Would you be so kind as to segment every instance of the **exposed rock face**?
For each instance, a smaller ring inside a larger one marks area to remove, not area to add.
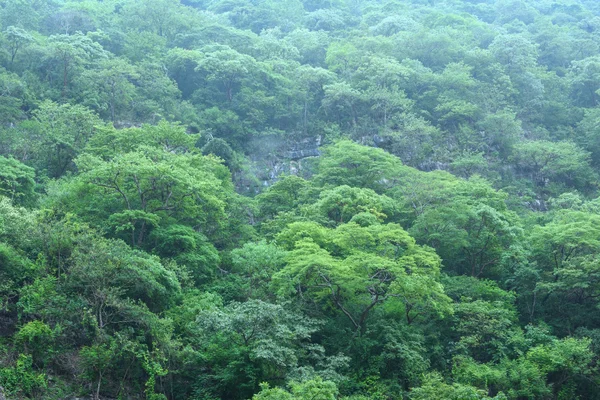
[[[524,205],[528,208],[533,211],[540,212],[544,212],[548,211],[548,207],[545,201],[541,199],[535,199],[524,203]]]
[[[431,161],[429,162],[425,162],[418,165],[418,169],[422,171],[429,172],[433,171],[440,170],[448,171],[449,167],[449,165],[450,164],[437,161]]]
[[[4,394],[4,391],[2,387],[0,385],[0,400],[7,400]]]
[[[143,125],[140,123],[128,121],[114,121],[113,126],[117,129],[140,128]]]
[[[17,315],[14,313],[9,313],[0,311],[0,337],[8,337],[13,335],[15,330]],[[0,400],[4,400],[1,398],[0,396]]]
[[[288,142],[288,150],[285,155],[288,159],[294,160],[298,160],[309,157],[316,157],[320,156],[319,148],[323,139],[320,135],[315,138],[307,138],[300,140]]]
[[[288,158],[292,160],[298,160],[309,157],[316,157],[320,156],[320,152],[317,147],[313,149],[299,150],[297,150],[288,152]]]
[[[248,143],[250,163],[250,171],[244,176],[239,175],[234,177],[236,185],[238,191],[248,193],[259,192],[277,181],[281,174],[296,175],[306,177],[310,177],[312,160],[321,155],[319,148],[322,142],[321,136],[305,138],[293,135],[286,136],[280,135],[272,135],[254,139],[251,143]],[[250,181],[255,177],[256,182]]]

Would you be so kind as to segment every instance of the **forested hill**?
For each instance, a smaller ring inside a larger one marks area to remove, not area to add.
[[[593,0],[0,0],[0,399],[187,400],[600,400],[600,2]]]

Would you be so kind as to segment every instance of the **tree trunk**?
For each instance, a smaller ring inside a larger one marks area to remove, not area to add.
[[[99,375],[98,381],[95,394],[94,395],[94,400],[99,400],[101,386],[102,376],[102,372],[100,372]]]
[[[63,78],[63,86],[61,96],[64,99],[66,96],[67,89],[68,83],[68,59],[64,57]]]

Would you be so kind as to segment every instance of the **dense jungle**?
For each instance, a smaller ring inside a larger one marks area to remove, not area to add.
[[[0,399],[185,400],[599,400],[600,389],[600,1],[591,0],[0,0]]]

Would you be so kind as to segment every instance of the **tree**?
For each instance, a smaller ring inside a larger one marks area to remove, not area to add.
[[[35,320],[28,323],[21,327],[14,337],[16,345],[23,354],[30,354],[34,365],[38,367],[44,366],[49,359],[53,351],[53,350],[56,333],[48,325],[41,321]]]
[[[304,133],[308,133],[309,121],[309,116],[316,113],[324,96],[324,90],[326,85],[334,81],[335,77],[331,72],[321,68],[303,65],[296,69],[295,74],[297,78],[296,83],[303,99],[302,110],[302,125]]]
[[[502,400],[507,399],[503,394],[493,397],[488,397],[486,391],[472,386],[459,384],[460,383],[449,384],[445,383],[442,377],[438,374],[430,374],[425,377],[424,383],[420,386],[411,390],[411,399],[420,400],[430,399],[435,400]]]
[[[600,246],[600,233],[595,225],[598,215],[583,211],[561,210],[547,225],[535,227],[531,235],[533,257],[537,264],[539,276],[534,294],[537,296],[536,311],[544,314],[546,319],[562,330],[571,331],[577,327],[591,323],[595,325],[590,319],[590,315],[586,310],[597,306],[598,272],[595,266],[596,258],[595,253]]]
[[[160,227],[153,230],[149,238],[152,244],[148,247],[153,249],[161,257],[174,259],[178,265],[186,268],[197,285],[210,281],[216,275],[220,261],[219,253],[206,236],[188,226],[182,225],[174,224],[164,227]]]
[[[356,129],[359,115],[358,112],[359,104],[362,99],[361,93],[346,82],[340,82],[327,85],[323,87],[325,94],[322,103],[324,108],[337,117],[337,122],[341,125],[352,129]]]
[[[133,107],[131,105],[136,93],[136,88],[132,81],[140,78],[140,76],[134,67],[126,61],[122,59],[108,59],[101,62],[98,69],[84,71],[78,81],[83,99],[83,103],[95,109],[103,116],[108,116],[113,123],[117,120],[117,111],[121,118],[129,116],[125,112]]]
[[[34,204],[38,195],[35,192],[35,172],[33,168],[27,166],[12,158],[0,157],[0,194],[10,198],[14,204],[30,206]]]
[[[310,183],[302,178],[294,175],[281,176],[279,180],[269,187],[263,192],[257,196],[258,205],[261,216],[268,218],[272,218],[279,213],[284,212],[291,211],[297,208],[301,205],[309,201]]]
[[[332,185],[336,186],[347,185],[351,187],[368,188],[380,193],[386,188],[393,186],[407,173],[407,169],[403,166],[400,160],[382,150],[359,145],[347,140],[343,140],[323,150],[323,156],[319,163],[318,174],[315,178],[316,182],[322,185]]]
[[[255,298],[264,299],[272,296],[268,289],[273,275],[283,267],[285,262],[286,252],[274,244],[267,243],[264,241],[256,243],[246,243],[242,248],[234,249],[231,253],[231,272],[238,274],[247,282],[242,288],[245,292],[245,297],[251,299]]]
[[[460,357],[455,359],[454,373],[455,379],[461,383],[484,389],[503,398],[516,399],[526,397],[534,397],[539,398],[548,397],[577,396],[577,389],[569,383],[584,378],[590,372],[589,367],[592,354],[589,348],[589,340],[585,339],[581,340],[572,338],[560,339],[552,337],[546,337],[543,343],[532,345],[525,354],[513,359],[505,359],[496,364],[479,364],[470,359]]]
[[[7,72],[4,70],[0,70],[0,115],[6,123],[13,124],[22,120],[25,114],[25,110],[31,106],[32,101],[31,94],[28,89],[25,82],[19,78],[17,74]],[[3,146],[7,146],[11,147],[15,144],[7,144]]]
[[[73,160],[79,155],[102,122],[97,115],[87,108],[79,105],[59,104],[45,100],[33,114],[34,118],[22,125],[26,139],[21,145],[23,149],[18,149],[18,154],[22,154],[21,161],[33,165],[39,173],[43,173],[52,178],[57,178],[74,169]]]
[[[0,263],[2,261],[3,269],[0,273],[0,278],[2,278],[2,282],[0,285],[0,312],[14,312],[14,308],[19,296],[19,288],[36,277],[37,273],[37,269],[35,265],[26,258],[21,255],[15,248],[5,243],[0,242]]]
[[[378,195],[372,189],[353,188],[343,185],[321,192],[320,199],[312,206],[317,213],[324,217],[333,224],[340,225],[351,220],[356,216],[362,213],[367,213],[371,214],[381,221],[393,221],[397,215],[398,207],[396,203],[390,198],[384,195]]]
[[[186,122],[190,120],[191,106],[185,103],[181,103],[181,93],[176,84],[166,73],[164,65],[161,62],[148,60],[136,66],[137,68],[133,70],[130,76],[137,89],[132,98],[131,107],[133,114],[131,118],[136,121],[149,122],[153,124],[158,124],[163,119],[171,121],[184,121]],[[126,87],[128,85],[123,81]]]
[[[523,35],[515,34],[509,34],[505,35],[498,35],[490,45],[489,49],[495,58],[505,69],[519,93],[519,95],[516,100],[523,109],[519,114],[525,117],[532,118],[535,112],[540,108],[543,96],[543,86],[540,77],[540,72],[536,69],[538,54],[537,45]]]
[[[572,95],[576,104],[585,107],[593,108],[598,104],[598,96],[597,91],[600,90],[600,58],[593,56],[585,59],[573,62],[569,70],[569,80],[571,85]]]
[[[40,26],[43,18],[52,10],[56,8],[55,4],[40,0],[26,1],[28,0],[12,0],[3,2],[3,10],[1,14],[1,18],[2,26],[14,26],[29,30],[38,29]]]
[[[31,211],[19,206],[15,206],[8,197],[0,196],[0,241],[13,246],[26,249],[35,248],[35,238],[32,234],[36,231],[36,211]]]
[[[48,387],[47,378],[45,374],[35,371],[32,366],[32,357],[22,354],[17,359],[14,366],[7,367],[0,369],[0,383],[6,388],[8,395],[23,395],[29,397],[36,397],[42,395]]]
[[[304,28],[298,28],[287,34],[284,40],[294,46],[300,54],[302,64],[304,65],[308,64],[314,67],[324,67],[327,45],[330,40],[327,34],[321,31],[310,31]]]
[[[441,131],[432,124],[423,118],[411,113],[402,113],[390,117],[390,119],[387,129],[381,131],[375,144],[396,156],[405,164],[414,167],[418,167],[424,164],[434,156],[437,143],[442,140],[442,136]]]
[[[583,118],[579,123],[577,132],[578,136],[577,144],[591,153],[591,162],[595,167],[600,161],[600,134],[598,121],[600,121],[600,115],[598,109],[587,109]]]
[[[201,87],[203,79],[201,75],[196,73],[196,68],[200,59],[202,58],[202,53],[197,50],[190,50],[178,48],[175,48],[168,51],[166,58],[166,63],[169,72],[169,76],[176,81],[184,99],[189,99],[192,94],[199,88]]]
[[[149,147],[142,146],[138,150],[117,155],[112,160],[106,161],[86,153],[77,159],[77,165],[82,172],[78,180],[83,184],[78,188],[82,196],[102,196],[105,200],[97,206],[93,222],[111,230],[116,234],[127,233],[132,246],[143,246],[152,229],[165,224],[173,219],[204,233],[209,236],[217,232],[224,221],[224,198],[226,191],[224,184],[220,179],[222,165],[214,158],[191,154],[175,154]]]
[[[198,331],[197,344],[203,348],[210,373],[203,377],[202,382],[211,383],[212,389],[208,388],[207,392],[231,398],[246,398],[258,388],[258,384],[266,380],[280,382],[285,373],[299,364],[299,347],[308,342],[312,333],[316,331],[317,325],[315,321],[287,310],[282,305],[276,305],[257,300],[250,300],[244,303],[232,303],[223,310],[205,311],[198,316],[197,323]]]
[[[503,255],[520,236],[520,229],[515,223],[516,219],[514,215],[502,208],[498,209],[489,205],[465,197],[451,200],[445,205],[432,208],[419,215],[410,230],[413,235],[436,249],[444,260],[446,265],[459,273],[467,273],[474,277],[478,277],[487,272],[492,272],[502,259]]]
[[[180,290],[180,285],[174,272],[161,264],[159,258],[137,250],[133,250],[122,241],[102,239],[93,235],[87,237],[88,240],[75,247],[70,262],[65,283],[68,290],[83,298],[96,320],[97,326],[100,330],[112,330],[123,324],[136,322],[135,318],[143,318],[144,311],[151,310],[155,312],[167,309],[175,300]]]
[[[136,27],[139,31],[148,31],[171,40],[179,33],[183,32],[191,28],[193,22],[194,10],[190,8],[186,8],[175,0],[151,0],[141,3],[127,3],[123,8],[124,19],[124,26]]]
[[[103,378],[108,368],[110,368],[112,363],[114,362],[115,354],[118,350],[116,347],[117,343],[113,342],[109,343],[83,347],[79,353],[88,379],[96,382],[93,400],[99,400],[102,387]]]
[[[3,33],[6,40],[10,58],[10,64],[12,68],[16,56],[19,52],[21,50],[30,43],[34,41],[33,36],[23,29],[18,27],[13,26],[9,26]]]
[[[353,76],[353,80],[357,86],[361,88],[365,102],[370,103],[370,109],[375,115],[374,119],[383,127],[388,127],[388,123],[396,113],[409,110],[413,107],[413,102],[409,100],[402,89],[408,77],[408,73],[407,68],[391,57],[375,57],[374,56],[366,59]]]
[[[201,48],[202,56],[199,60],[195,70],[202,73],[209,82],[215,82],[219,84],[227,102],[232,103],[235,93],[240,87],[245,78],[254,73],[257,67],[256,62],[252,57],[245,54],[240,53],[228,46],[218,45],[212,45]]]
[[[392,224],[362,227],[354,222],[339,226],[335,231],[325,232],[334,245],[320,245],[311,239],[300,239],[288,256],[286,266],[274,276],[273,282],[280,295],[296,295],[301,299],[306,298],[329,303],[345,316],[357,335],[364,334],[369,316],[373,310],[387,304],[399,303],[408,324],[412,323],[418,316],[445,313],[448,299],[438,281],[440,260],[431,249],[418,246],[400,226]],[[285,230],[280,237],[287,236]]]
[[[600,345],[600,207],[597,167],[600,163],[600,2],[592,0],[101,0],[0,0],[0,397],[42,399],[79,397],[141,400],[339,399],[598,400]]]
[[[515,146],[512,159],[523,174],[527,174],[534,183],[542,188],[547,187],[552,194],[552,183],[585,190],[595,179],[595,173],[590,167],[590,154],[572,142],[526,141]]]
[[[253,396],[253,400],[333,400],[337,398],[338,390],[334,382],[324,381],[322,378],[318,377],[315,379],[299,383],[294,381],[290,385],[291,393],[279,388],[270,388],[268,384],[265,383],[261,384],[261,392]]]
[[[509,155],[515,144],[522,135],[522,130],[521,123],[517,118],[516,114],[507,110],[502,110],[493,114],[489,114],[479,121],[478,126],[484,132],[486,139],[486,144],[488,148],[488,152],[498,152],[500,156],[505,157]]]
[[[308,29],[312,31],[318,31],[322,30],[327,31],[334,31],[341,30],[350,22],[342,11],[334,9],[326,9],[322,8],[309,13],[305,16],[305,24]]]
[[[189,134],[184,127],[178,124],[173,124],[163,120],[155,125],[144,125],[141,127],[118,129],[108,126],[99,126],[91,138],[88,145],[85,149],[87,153],[97,156],[105,160],[109,160],[113,158],[117,155],[132,152],[141,147],[149,147],[175,154],[186,153],[190,152],[195,149],[195,145],[199,139],[199,135],[193,134]]]
[[[76,75],[84,68],[93,62],[106,58],[107,54],[101,45],[79,32],[73,35],[56,35],[52,36],[48,39],[50,50],[47,61],[51,66],[50,68],[57,70],[61,84],[61,98],[65,99],[69,93],[71,83]]]
[[[329,70],[339,73],[344,77],[348,77],[356,68],[360,58],[358,50],[352,43],[344,42],[333,42],[328,47],[325,59]]]

